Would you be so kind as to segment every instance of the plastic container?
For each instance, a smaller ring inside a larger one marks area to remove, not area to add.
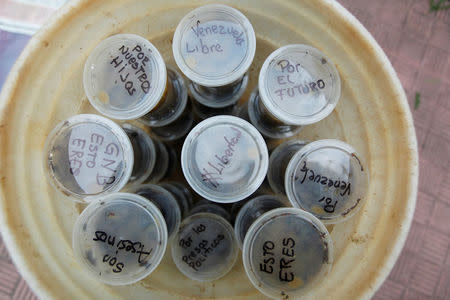
[[[160,140],[165,142],[169,142],[176,141],[186,136],[192,127],[194,120],[194,118],[191,106],[188,104],[181,115],[175,120],[171,123],[167,125],[159,127],[152,127],[150,133],[154,137]]]
[[[140,128],[130,124],[125,123],[121,125],[124,130],[129,138],[133,148],[134,158],[134,162],[137,162],[133,166],[133,168],[128,184],[140,184],[146,180],[152,172],[157,158],[156,153],[155,145],[152,139],[148,135],[145,131]]]
[[[301,44],[294,44],[281,47],[268,56],[261,69],[258,82],[259,92],[254,94],[249,103],[249,115],[252,122],[266,136],[272,138],[281,138],[291,136],[299,132],[299,126],[316,123],[329,115],[334,109],[341,95],[341,83],[339,74],[336,68],[327,56],[315,48]],[[282,125],[294,125],[288,127]]]
[[[118,125],[110,120],[98,115],[80,114],[71,117],[60,123],[51,131],[46,140],[44,152],[44,163],[45,173],[50,182],[55,188],[76,201],[87,201],[90,197],[118,191],[126,185],[132,173],[134,156],[132,145],[125,131]]]
[[[193,207],[194,204],[191,192],[185,184],[177,181],[172,181],[171,184],[177,187],[184,195],[187,200],[188,203],[190,208]]]
[[[165,177],[169,167],[169,153],[165,144],[159,140],[155,139],[154,141],[155,145],[156,155],[157,158],[153,169],[148,178],[149,183],[156,183],[158,182]]]
[[[232,83],[226,85],[215,87],[209,87],[200,85],[195,83],[191,81],[189,85],[189,90],[190,94],[195,101],[200,105],[205,106],[205,109],[209,107],[209,113],[215,115],[219,115],[221,111],[226,110],[230,107],[234,107],[241,98],[246,90],[248,85],[248,74],[245,74],[242,78]]]
[[[133,34],[117,34],[102,40],[90,54],[85,64],[83,78],[85,92],[91,104],[101,113],[111,118],[125,120],[136,119],[148,113],[158,105],[166,90],[167,74],[165,63],[158,50],[147,40],[140,36]]]
[[[334,224],[346,220],[355,214],[364,204],[367,197],[366,192],[369,184],[368,169],[354,149],[350,145],[338,140],[320,140],[308,144],[302,148],[291,159],[285,171],[285,188],[288,198],[294,207],[300,208],[313,214],[326,224]]]
[[[198,203],[190,210],[189,215],[191,215],[203,212],[206,213],[211,213],[220,216],[229,222],[230,222],[231,218],[230,214],[227,210],[220,206],[216,204],[209,201],[201,202]]]
[[[164,259],[153,274],[137,284],[113,288],[94,280],[75,264],[70,243],[74,221],[79,214],[80,205],[64,200],[64,195],[56,191],[46,183],[42,160],[44,141],[56,124],[74,114],[94,112],[85,96],[82,84],[83,64],[98,42],[106,37],[119,32],[133,32],[149,39],[159,49],[168,63],[172,57],[171,42],[175,28],[183,16],[196,7],[208,3],[204,1],[182,3],[178,0],[150,1],[97,1],[75,0],[53,15],[50,21],[38,34],[34,35],[11,71],[0,95],[0,141],[0,229],[3,240],[14,263],[38,297],[42,299],[63,299],[82,298],[87,300],[120,299],[209,299],[213,298],[257,300],[264,297],[248,280],[241,263],[237,263],[227,275],[212,283],[194,282],[179,272],[171,259]],[[326,299],[346,300],[351,299],[370,300],[390,272],[401,252],[413,217],[418,184],[418,162],[416,138],[407,99],[396,74],[384,52],[361,23],[336,1],[317,0],[309,1],[250,0],[226,2],[244,13],[252,23],[257,34],[258,52],[249,71],[249,89],[255,87],[259,71],[266,57],[276,49],[289,43],[301,43],[313,45],[327,55],[336,65],[342,80],[342,96],[336,108],[327,118],[311,126],[305,126],[299,138],[310,140],[333,138],[344,140],[355,148],[370,170],[370,184],[367,192],[368,198],[362,210],[348,221],[334,225],[331,234],[334,241],[336,255],[332,269],[320,288],[314,289],[301,300]],[[243,103],[249,98],[244,94]]]
[[[162,97],[157,107],[141,117],[139,121],[148,126],[159,128],[164,127],[178,120],[185,110],[188,102],[188,94],[186,84],[180,73],[173,67],[167,65],[167,85],[165,89],[165,93]]]
[[[159,210],[164,218],[167,230],[168,238],[169,240],[173,237],[174,233],[178,231],[181,220],[181,212],[179,204],[179,200],[175,197],[179,196],[172,193],[166,189],[164,187],[152,184],[143,184],[141,185],[137,185],[127,189],[127,192],[139,195],[144,197],[156,206]]]
[[[186,196],[186,192],[189,193],[189,192],[186,187],[179,185],[183,185],[180,183],[171,181],[167,181],[165,182],[161,182],[157,184],[162,187],[171,193],[174,197],[178,204],[181,213],[181,217],[183,218],[187,215],[190,210],[192,205],[187,195]]]
[[[285,185],[284,181],[286,168],[294,154],[307,144],[307,142],[297,139],[289,140],[280,145],[274,149],[270,155],[269,160],[269,165],[267,175],[267,179],[270,186],[273,191],[277,194],[286,194],[285,189]]]
[[[245,198],[253,193],[260,186],[264,179],[268,168],[268,154],[266,145],[260,133],[249,123],[239,118],[231,116],[216,116],[203,121],[193,128],[184,142],[181,154],[181,164],[184,175],[189,185],[201,196],[214,202],[229,203],[235,202]]]
[[[73,250],[77,261],[90,276],[109,285],[125,285],[134,283],[148,276],[158,266],[165,252],[167,241],[167,229],[163,217],[156,206],[143,197],[134,194],[124,193],[115,193],[97,198],[88,205],[76,220],[73,233]]]
[[[214,116],[221,115],[235,115],[235,112],[238,106],[237,104],[233,104],[225,107],[217,108],[212,108],[204,105],[197,101],[193,100],[191,102],[194,114],[200,121]]]
[[[248,101],[246,109],[241,109],[240,114],[250,121],[261,133],[265,137],[271,139],[277,139],[286,138],[299,134],[303,127],[301,126],[285,124],[270,115],[268,111],[263,105],[260,99],[259,90],[257,86],[252,92]]]
[[[165,127],[179,119],[185,110],[187,103],[187,88],[183,78],[174,68],[166,66],[160,53],[149,41],[140,36],[133,34],[117,34],[103,40],[90,54],[85,65],[83,77],[85,92],[91,104],[101,113],[111,118],[125,120],[136,119],[148,126],[160,128],[156,130],[155,135]],[[164,131],[171,131],[170,139],[177,139],[179,135],[172,126]],[[160,138],[167,139],[167,133]]]
[[[191,96],[200,103],[208,107],[221,108],[235,104],[242,96],[247,86],[248,78],[245,74],[253,61],[256,48],[256,40],[253,28],[248,19],[239,11],[231,7],[220,4],[211,4],[196,8],[183,17],[175,31],[172,47],[175,60],[180,69],[191,81],[189,88]]]
[[[174,144],[171,145],[166,147],[168,152],[169,159],[168,168],[165,177],[169,178],[172,177],[176,176],[177,171],[181,170],[181,166],[180,162],[178,145],[173,145]]]
[[[180,229],[172,244],[172,257],[177,267],[184,275],[193,280],[200,281],[213,281],[222,277],[230,271],[236,260],[239,252],[231,225],[223,218],[212,213],[197,213],[186,218],[181,224]]]
[[[252,284],[261,292],[267,296],[276,299],[299,299],[313,289],[318,288],[325,281],[332,265],[334,256],[333,243],[327,230],[323,224],[311,214],[296,208],[276,208],[262,215],[251,225],[245,237],[242,251],[244,268]]]
[[[251,199],[242,206],[236,216],[234,228],[236,239],[240,248],[242,248],[243,242],[248,230],[252,224],[256,221],[256,219],[265,213],[273,209],[282,207],[287,206],[286,202],[282,200],[277,196],[271,195],[262,195]]]

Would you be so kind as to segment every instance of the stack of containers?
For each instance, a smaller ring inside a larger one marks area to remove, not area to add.
[[[73,251],[81,266],[96,279],[111,285],[132,284],[151,274],[161,261],[169,243],[174,264],[188,278],[199,281],[219,280],[231,270],[241,249],[244,269],[255,288],[271,298],[301,297],[319,286],[333,266],[333,242],[326,226],[346,221],[363,206],[369,182],[367,167],[353,147],[342,141],[330,139],[311,141],[296,139],[284,141],[269,154],[266,142],[298,135],[302,127],[318,122],[330,114],[339,102],[341,86],[339,73],[329,58],[313,47],[300,44],[286,45],[269,54],[260,71],[258,83],[247,102],[241,101],[249,83],[249,69],[256,52],[255,32],[249,20],[239,11],[226,5],[212,4],[194,9],[181,20],[174,33],[173,54],[180,73],[173,67],[167,67],[160,53],[147,39],[134,34],[116,34],[101,41],[86,61],[83,79],[86,94],[91,104],[99,113],[120,123],[95,114],[75,115],[59,123],[49,135],[45,147],[45,166],[50,184],[70,199],[88,204],[74,224]],[[187,85],[181,73],[189,79]]]

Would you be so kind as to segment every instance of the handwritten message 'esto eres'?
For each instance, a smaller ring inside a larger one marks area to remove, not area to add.
[[[241,140],[242,133],[238,128],[230,127],[231,131],[235,134],[232,136],[223,136],[225,147],[222,152],[214,153],[213,159],[207,161],[206,166],[202,168],[201,177],[203,181],[211,184],[214,188],[218,188],[222,180],[222,175],[224,171],[230,163],[236,153],[236,146]]]
[[[191,29],[194,34],[186,43],[186,53],[200,53],[204,55],[226,51],[229,49],[224,49],[223,43],[226,38],[230,38],[234,39],[234,45],[241,47],[245,46],[244,39],[244,32],[236,29],[230,25],[211,24],[205,25],[207,24],[200,25],[200,21],[198,20],[195,27],[192,25]],[[208,43],[204,40],[210,40],[214,42]],[[222,22],[220,23],[226,24],[226,22]]]

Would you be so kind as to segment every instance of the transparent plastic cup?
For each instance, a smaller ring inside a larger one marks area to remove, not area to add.
[[[288,198],[294,207],[300,208],[313,214],[325,224],[334,224],[348,219],[358,211],[365,202],[369,179],[369,172],[354,148],[342,141],[329,139],[312,142],[306,145],[293,156],[286,169],[285,176],[285,188]]]
[[[223,203],[230,203],[238,201],[247,197],[257,190],[265,178],[268,166],[268,154],[266,145],[261,135],[251,124],[244,120],[233,116],[217,116],[205,120],[201,122],[191,130],[184,142],[181,153],[181,164],[184,175],[189,185],[201,196],[211,201]]]
[[[227,210],[220,206],[209,201],[205,202],[200,202],[197,204],[190,210],[189,215],[191,215],[202,212],[215,214],[222,217],[228,221],[229,223],[231,218],[230,214]]]
[[[98,115],[82,114],[73,116],[58,124],[50,133],[47,138],[44,151],[44,168],[49,181],[55,188],[76,201],[84,202],[94,196],[118,191],[126,185],[132,173],[134,156],[132,145],[126,133],[119,125],[108,119]]]
[[[213,108],[206,106],[202,104],[197,101],[193,100],[191,102],[194,114],[200,121],[214,116],[221,115],[234,115],[236,110],[236,107],[239,105],[236,103],[225,107],[219,108]]]
[[[91,104],[101,113],[111,118],[124,120],[137,119],[149,127],[162,128],[173,123],[181,117],[186,108],[188,95],[187,87],[183,78],[174,68],[166,66],[158,50],[147,40],[140,36],[132,34],[116,34],[102,41],[92,52],[86,62],[83,77],[83,81],[86,94]],[[172,139],[178,135],[176,131],[171,133]],[[169,132],[169,129],[160,129],[156,131]]]
[[[189,208],[193,207],[194,204],[191,192],[190,191],[186,185],[180,182],[176,181],[172,181],[171,184],[177,187],[178,187],[179,190],[183,192],[184,195],[188,202],[189,206]]]
[[[242,251],[244,268],[250,280],[255,287],[266,296],[276,299],[298,299],[314,288],[317,288],[325,280],[333,262],[333,244],[330,236],[324,225],[311,214],[296,208],[276,208],[260,216],[250,227],[245,237]]]
[[[133,148],[134,158],[134,162],[137,162],[133,166],[133,168],[128,184],[140,184],[146,180],[152,172],[155,165],[156,158],[156,151],[154,142],[146,132],[140,128],[126,123],[121,126],[124,130],[128,136],[131,142]]]
[[[134,194],[124,193],[113,193],[95,199],[85,208],[75,223],[73,233],[73,249],[76,260],[85,270],[98,280],[111,285],[125,285],[134,283],[146,277],[158,266],[165,252],[167,241],[167,229],[162,215],[156,206],[143,197]]]
[[[191,81],[188,86],[191,97],[203,110],[207,110],[212,116],[219,115],[221,111],[226,110],[230,107],[234,107],[242,97],[248,85],[248,74],[245,74],[242,78],[232,83],[226,85],[214,87],[208,87],[197,84]]]
[[[265,135],[271,138],[283,138],[296,134],[301,126],[315,123],[327,117],[334,109],[340,97],[341,91],[341,85],[339,73],[328,57],[318,50],[310,46],[301,44],[282,46],[267,57],[260,71],[258,84],[259,90],[249,101],[249,113],[252,123]]]
[[[158,185],[164,188],[170,192],[175,198],[178,203],[181,213],[181,217],[183,218],[187,215],[190,210],[192,206],[191,200],[189,199],[191,195],[187,196],[186,192],[190,194],[186,187],[179,185],[183,185],[180,183],[171,181],[167,181],[165,182],[160,182]]]
[[[294,154],[308,143],[302,140],[294,139],[296,140],[289,140],[285,142],[274,149],[270,155],[269,160],[269,166],[267,174],[267,179],[269,184],[273,191],[277,194],[286,194],[285,189],[285,185],[284,181],[286,168]]]
[[[271,139],[276,139],[287,138],[293,136],[297,134],[302,130],[302,126],[291,125],[280,122],[278,119],[274,118],[264,106],[261,100],[258,87],[256,87],[252,92],[248,101],[247,102],[247,107],[244,113],[242,109],[241,114],[246,113],[246,117],[261,133],[265,137]]]
[[[172,145],[166,147],[168,152],[169,159],[168,168],[165,177],[169,178],[170,177],[174,175],[177,171],[181,169],[181,165],[179,159],[179,153],[176,152],[178,152],[177,149],[175,149],[174,145]]]
[[[145,115],[158,105],[166,90],[167,74],[166,67],[162,57],[156,48],[147,40],[140,36],[132,34],[118,34],[109,37],[100,42],[96,48],[90,54],[85,64],[83,79],[85,92],[91,104],[101,113],[111,118],[125,120],[136,119]]]
[[[185,108],[182,114],[175,120],[171,123],[161,127],[152,127],[150,132],[152,136],[162,141],[167,142],[171,142],[176,141],[186,136],[192,127],[194,120],[194,116],[192,110],[191,105],[188,104]]]
[[[245,203],[239,211],[236,217],[235,222],[234,228],[236,239],[240,248],[242,248],[243,242],[248,230],[252,224],[256,221],[256,219],[265,213],[273,209],[287,206],[286,201],[283,201],[280,197],[273,195],[262,195],[254,198]]]
[[[175,195],[163,187],[157,185],[151,184],[142,184],[128,188],[127,192],[135,194],[142,196],[148,200],[156,206],[159,210],[164,218],[167,229],[168,237],[169,241],[173,237],[174,233],[178,231],[181,220],[181,210]]]
[[[172,257],[178,269],[186,276],[191,279],[199,281],[211,281],[219,279],[228,273],[231,269],[236,261],[239,250],[236,243],[232,226],[223,218],[212,213],[197,213],[186,218],[182,223],[179,231],[172,243]]]
[[[254,30],[248,19],[239,11],[231,7],[220,4],[212,4],[199,7],[190,12],[181,20],[176,29],[173,40],[173,52],[176,63],[185,76],[191,80],[189,87],[191,96],[197,101],[206,106],[214,108],[221,108],[232,105],[238,101],[247,87],[248,77],[245,75],[253,60],[256,48],[256,40]]]
[[[173,67],[167,65],[167,84],[165,92],[156,108],[152,110],[137,120],[148,126],[157,128],[166,126],[178,120],[185,110],[188,102],[188,94],[185,81],[179,72]]]
[[[169,154],[166,145],[162,142],[156,139],[154,141],[156,153],[156,157],[157,157],[154,168],[153,169],[148,178],[149,183],[156,183],[158,182],[165,177],[169,167]]]

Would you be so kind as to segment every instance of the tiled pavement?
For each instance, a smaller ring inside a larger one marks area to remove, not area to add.
[[[420,162],[419,192],[414,220],[404,249],[391,274],[373,298],[377,300],[414,299],[450,299],[450,131],[450,10],[429,12],[429,0],[339,0],[342,4],[360,20],[372,34],[388,55],[404,86],[413,115],[418,139]],[[34,299],[35,297],[14,267],[0,238],[0,300],[19,299]],[[9,67],[3,60],[11,61],[15,59],[14,54],[8,53],[9,49],[5,42],[10,35],[0,32],[0,73],[4,74]],[[416,93],[420,94],[420,104],[416,104]],[[18,50],[26,39],[24,39],[15,46]]]

